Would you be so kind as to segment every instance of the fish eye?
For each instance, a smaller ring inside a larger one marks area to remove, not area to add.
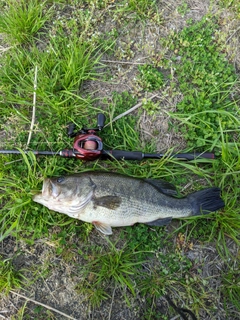
[[[62,183],[65,179],[65,177],[61,177],[57,178],[57,183]]]

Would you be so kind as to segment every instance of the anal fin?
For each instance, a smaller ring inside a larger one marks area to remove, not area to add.
[[[170,224],[172,220],[172,217],[169,217],[165,218],[159,219],[145,223],[146,225],[153,226],[162,226]]]
[[[98,230],[105,235],[111,235],[112,233],[112,229],[110,225],[103,223],[102,223],[98,221],[94,221],[92,222],[96,229]]]

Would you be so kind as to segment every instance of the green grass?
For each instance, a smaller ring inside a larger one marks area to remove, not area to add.
[[[214,31],[217,26],[215,22],[207,17],[199,22],[194,24],[190,24],[179,33],[174,35],[170,43],[168,44],[175,54],[172,57],[172,61],[178,81],[179,88],[183,94],[183,100],[177,104],[177,113],[173,115],[181,121],[182,125],[181,130],[189,145],[194,148],[211,146],[213,148],[221,136],[221,128],[227,139],[231,139],[233,132],[239,133],[239,98],[236,94],[231,99],[231,95],[234,91],[234,87],[238,86],[237,78],[234,71],[234,67],[226,60],[224,55],[221,53],[217,42],[213,40]]]
[[[181,151],[213,151],[216,155],[216,161],[203,161],[181,162],[167,156],[160,160],[145,160],[140,163],[133,161],[99,161],[91,163],[54,157],[36,157],[32,154],[17,156],[0,156],[0,226],[0,241],[6,240],[9,235],[32,246],[39,239],[47,238],[56,245],[55,254],[68,266],[76,269],[81,278],[76,287],[76,291],[84,296],[93,308],[101,307],[102,303],[110,303],[114,292],[118,290],[127,306],[137,297],[146,301],[142,312],[144,319],[172,318],[175,311],[170,308],[170,313],[158,315],[157,308],[158,299],[169,293],[177,304],[181,301],[198,316],[204,309],[212,318],[214,314],[213,290],[209,285],[211,277],[202,277],[203,265],[189,259],[187,255],[189,247],[178,248],[174,240],[182,232],[187,242],[196,245],[214,244],[226,268],[214,277],[222,279],[216,294],[222,295],[226,311],[230,303],[239,311],[238,257],[234,257],[228,245],[229,239],[238,246],[240,223],[239,217],[240,153],[239,80],[233,66],[222,51],[222,45],[215,36],[220,23],[210,15],[195,23],[191,22],[180,32],[175,32],[160,41],[165,55],[159,62],[153,55],[146,64],[135,68],[134,80],[138,87],[127,88],[124,82],[118,89],[119,74],[101,63],[101,59],[119,60],[118,42],[130,23],[139,23],[146,27],[146,23],[163,22],[156,1],[127,1],[120,1],[121,7],[109,0],[70,2],[71,18],[64,11],[65,3],[52,1],[42,2],[32,0],[27,2],[21,1],[17,8],[10,0],[1,3],[0,29],[9,48],[0,58],[0,123],[5,139],[1,144],[6,148],[17,148],[25,150],[32,116],[35,69],[37,65],[36,116],[34,128],[29,150],[59,150],[72,147],[73,140],[66,136],[66,125],[73,121],[79,129],[83,127],[96,127],[96,113],[104,112],[107,123],[139,102],[143,102],[142,107],[108,126],[99,135],[103,138],[105,149],[141,150],[145,152],[155,152],[155,143],[143,144],[139,130],[139,119],[143,111],[153,118],[161,111],[169,117],[170,132],[176,130],[187,141],[187,149]],[[91,225],[48,210],[32,201],[32,195],[41,189],[43,177],[85,171],[89,169],[114,171],[141,178],[162,178],[175,184],[182,195],[207,187],[215,185],[221,188],[226,207],[218,212],[202,217],[194,217],[182,220],[172,228],[154,228],[144,225],[115,229],[113,239],[101,239],[100,245],[92,242],[96,231]],[[13,288],[26,286],[10,260],[1,257],[0,290],[7,292]],[[174,112],[162,107],[160,102],[149,101],[145,92],[156,92],[165,96],[170,103],[178,93],[184,98],[176,104]],[[104,33],[98,25],[107,21],[109,17],[114,17],[116,32]],[[189,8],[184,1],[177,9],[183,15],[188,13]],[[221,5],[231,9],[237,7],[237,2],[221,1]],[[99,87],[107,85],[107,96],[103,97]],[[83,265],[76,267],[74,260],[82,259]],[[131,42],[126,42],[126,47],[133,51]],[[57,18],[55,5],[62,13]],[[58,232],[52,233],[53,228],[59,228]],[[119,91],[111,90],[111,85]],[[23,308],[23,318],[27,311]],[[78,239],[73,240],[75,234]]]
[[[104,292],[103,283],[105,288],[112,285],[116,288],[119,287],[123,289],[127,288],[135,297],[136,293],[135,283],[132,280],[132,276],[137,274],[139,271],[138,266],[143,264],[144,260],[140,258],[141,252],[130,249],[126,246],[120,249],[115,246],[117,245],[106,239],[109,246],[108,250],[105,252],[101,248],[99,253],[95,252],[87,256],[87,260],[84,268],[80,267],[79,271],[83,276],[83,280],[84,284],[79,283],[75,289],[84,294],[91,301],[92,305],[100,305],[102,299],[106,298],[108,295],[106,288]],[[98,298],[100,294],[101,299]]]
[[[164,78],[161,72],[157,70],[157,69],[150,65],[142,65],[144,66],[139,66],[140,75],[139,76],[139,80],[138,80],[143,89],[147,91],[153,91],[158,89],[162,86],[164,82]]]
[[[158,1],[144,0],[139,0],[141,1],[133,0],[129,0],[131,1],[126,1],[125,8],[125,10],[135,14],[138,20],[139,19],[144,19],[149,18],[155,22],[160,23],[162,22],[161,16],[158,12],[156,2]]]
[[[14,288],[20,288],[22,285],[22,280],[21,282],[22,275],[20,271],[15,270],[15,269],[11,260],[12,259],[5,259],[4,260],[2,256],[0,256],[0,292],[4,291],[5,294],[10,293],[8,292]]]
[[[1,72],[2,83],[8,88],[5,99],[6,103],[30,104],[32,101],[33,83],[35,66],[38,66],[37,83],[37,92],[39,107],[42,112],[46,112],[49,116],[54,112],[59,116],[63,111],[69,113],[74,100],[79,100],[84,105],[85,99],[80,96],[76,99],[74,95],[78,95],[83,81],[96,78],[96,70],[93,69],[98,63],[101,56],[97,48],[90,47],[88,43],[80,41],[75,34],[67,39],[62,29],[56,35],[50,37],[49,42],[44,51],[42,51],[33,43],[30,49],[20,48],[14,49],[6,56],[5,67]]]
[[[21,0],[17,2],[13,0],[5,1],[5,7],[3,11],[0,16],[0,32],[5,34],[7,36],[7,40],[11,45],[23,44],[31,41],[41,29],[47,21],[51,19],[52,12],[51,7],[49,9],[46,5],[46,1],[44,2],[37,0],[31,0],[27,1]]]

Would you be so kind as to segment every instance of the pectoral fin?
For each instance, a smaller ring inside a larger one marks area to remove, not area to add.
[[[151,226],[162,226],[170,224],[172,220],[172,217],[169,217],[167,218],[158,219],[144,224]]]
[[[112,229],[110,225],[102,223],[98,221],[94,221],[92,222],[93,224],[96,228],[98,230],[105,235],[111,235],[112,233]]]
[[[113,210],[117,209],[120,206],[121,202],[121,198],[117,196],[112,196],[108,195],[110,196],[105,196],[97,198],[94,199],[93,204],[94,202],[94,207],[100,206]]]

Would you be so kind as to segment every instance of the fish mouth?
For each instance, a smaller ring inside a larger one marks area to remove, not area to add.
[[[51,180],[52,179],[47,178],[45,179],[44,179],[42,188],[41,192],[38,193],[33,196],[33,201],[46,205],[46,206],[50,199],[54,199],[54,200],[59,196],[60,192],[58,189]]]
[[[59,191],[58,189],[49,178],[45,178],[47,179],[44,179],[42,188],[41,192],[35,195],[34,195],[33,199],[44,198],[49,199],[51,197],[55,199],[59,196]]]
[[[46,178],[43,183],[42,192],[42,196],[45,197],[51,197],[55,199],[59,196],[60,192],[56,186],[51,180],[52,179]]]

